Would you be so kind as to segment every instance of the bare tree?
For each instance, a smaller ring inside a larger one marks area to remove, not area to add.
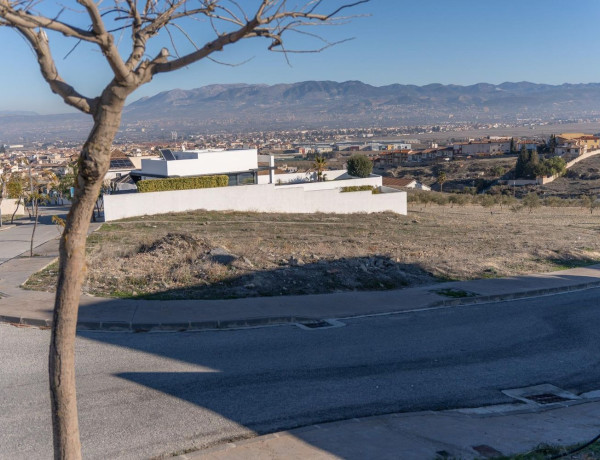
[[[3,223],[2,208],[1,208],[3,200],[7,195],[8,193],[7,187],[10,179],[10,174],[8,173],[4,173],[0,168],[0,227],[2,227]]]
[[[346,21],[345,10],[370,0],[356,0],[345,4],[343,0],[299,0],[292,5],[286,0],[254,0],[242,2],[231,0],[115,0],[108,1],[76,0],[84,19],[71,22],[62,18],[73,17],[73,10],[56,2],[57,14],[48,14],[48,0],[0,0],[0,25],[14,29],[28,42],[35,54],[41,73],[53,92],[61,96],[65,103],[93,117],[93,127],[80,153],[75,195],[60,243],[60,260],[49,356],[49,372],[55,457],[72,459],[81,457],[75,390],[74,347],[79,300],[85,264],[85,243],[91,215],[109,164],[111,145],[119,127],[122,111],[127,97],[158,74],[174,71],[206,58],[213,60],[212,54],[244,39],[262,37],[270,41],[269,50],[286,52],[319,51],[334,44],[305,28],[323,24],[338,24]],[[73,39],[74,47],[83,42],[98,48],[112,71],[113,77],[98,97],[85,96],[64,80],[58,72],[52,52],[48,33],[53,37],[58,34]],[[288,50],[282,38],[294,32],[300,34],[303,42],[309,39],[320,40],[319,44],[310,50]],[[167,48],[163,48],[152,57],[148,57],[150,42],[155,43],[158,36],[167,37],[174,52],[173,59]],[[179,53],[177,49],[177,40],[186,42],[187,52]],[[206,27],[214,34],[214,38],[206,42]],[[115,34],[121,34],[125,41],[121,43]],[[191,23],[193,19],[200,20],[199,26]],[[119,51],[129,47],[124,57]],[[196,45],[199,36],[204,44]]]

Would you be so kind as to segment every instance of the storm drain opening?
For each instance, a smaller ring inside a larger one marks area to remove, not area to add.
[[[550,384],[543,384],[529,387],[505,390],[501,392],[510,397],[529,404],[546,405],[566,403],[572,401],[581,399],[582,398],[570,392]]]
[[[300,323],[295,324],[300,328],[306,330],[318,330],[336,328],[344,326],[346,324],[336,320],[330,319],[325,320],[320,320],[312,322]]]
[[[569,401],[569,399],[564,397],[549,393],[544,393],[528,396],[525,398],[540,404],[549,404],[562,402]]]

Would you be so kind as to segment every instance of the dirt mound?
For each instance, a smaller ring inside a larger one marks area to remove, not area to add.
[[[195,252],[203,246],[205,246],[204,241],[189,234],[181,233],[169,233],[164,236],[148,244],[143,244],[137,249],[136,254],[147,254],[159,257],[163,255],[171,255],[177,253],[188,253]]]

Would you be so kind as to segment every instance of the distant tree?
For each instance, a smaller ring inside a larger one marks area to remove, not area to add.
[[[514,138],[511,137],[509,150],[510,154],[515,154],[516,152],[516,150]]]
[[[594,209],[598,207],[599,205],[598,206],[597,196],[593,195],[581,195],[580,200],[580,205],[585,209],[589,209],[591,215],[592,214],[593,214]]]
[[[31,208],[32,216],[34,220],[34,225],[32,231],[30,243],[30,257],[33,257],[33,250],[34,240],[39,218],[39,209],[40,205],[48,203],[49,199],[49,195],[43,191],[44,187],[47,190],[51,190],[58,182],[56,175],[49,171],[42,172],[41,179],[34,179],[31,173],[31,167],[29,170],[30,190],[27,192],[26,197],[30,204]],[[42,178],[45,182],[40,181]]]
[[[7,185],[8,198],[15,199],[17,200],[15,208],[11,217],[11,224],[13,223],[16,214],[23,199],[23,195],[24,191],[23,186],[23,178],[22,174],[18,173],[12,173]]]
[[[349,175],[356,177],[364,178],[368,177],[371,173],[373,168],[373,164],[371,160],[364,155],[358,154],[353,154],[347,161],[347,170]]]
[[[443,192],[443,185],[447,180],[447,176],[445,172],[444,171],[440,171],[437,176],[437,181],[440,186],[440,192]]]
[[[75,187],[76,175],[72,173],[67,173],[60,178],[58,183],[55,189],[57,191],[59,199],[61,200],[60,204],[63,205],[63,200],[65,196],[70,196],[71,189]]]
[[[555,135],[553,133],[550,137],[548,144],[548,150],[550,154],[551,155],[555,155],[555,151],[557,144],[557,140]]]
[[[497,177],[501,176],[506,172],[504,168],[505,167],[499,166],[501,165],[497,165],[493,167],[491,171],[493,176]]]
[[[487,194],[483,194],[481,197],[480,204],[484,207],[489,208],[495,205],[496,204],[496,200],[494,196]]]
[[[2,207],[2,202],[4,198],[8,196],[8,184],[10,176],[9,173],[0,173],[0,227],[4,226],[3,225],[3,218],[1,209]]]
[[[316,155],[314,160],[313,167],[317,172],[317,179],[319,182],[323,181],[323,172],[327,166],[327,161],[324,156],[320,155]]]
[[[540,163],[539,157],[537,151],[533,150],[530,152],[526,150],[525,146],[522,147],[525,148],[527,156],[527,161],[525,165],[525,169],[524,173],[526,178],[534,179],[539,174],[537,174]]]
[[[517,158],[517,162],[515,168],[515,179],[524,178],[526,173],[526,168],[529,158],[526,148],[523,146]]]
[[[522,198],[522,205],[525,207],[529,209],[529,213],[532,213],[533,209],[539,208],[542,204],[540,199],[537,193],[533,192],[531,192]]]

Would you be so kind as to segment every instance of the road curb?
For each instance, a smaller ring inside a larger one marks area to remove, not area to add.
[[[177,332],[209,330],[221,330],[247,328],[291,324],[309,324],[319,322],[320,318],[312,318],[292,316],[278,316],[276,317],[265,317],[234,320],[197,321],[164,323],[140,323],[120,321],[80,321],[77,325],[77,331],[147,332]],[[0,323],[41,327],[49,327],[53,324],[51,319],[32,318],[6,315],[0,315]]]
[[[436,302],[430,305],[430,307],[458,306],[483,303],[497,302],[509,300],[514,300],[533,297],[570,292],[600,287],[600,280],[594,282],[584,283],[575,285],[552,288],[540,289],[512,293],[469,297],[454,299],[449,299]]]
[[[259,317],[225,320],[187,321],[177,321],[168,323],[160,322],[153,322],[102,321],[79,321],[77,325],[77,331],[149,332],[178,332],[210,330],[223,330],[293,324],[310,324],[319,322],[327,319],[331,319],[331,315],[315,317],[284,316]],[[426,309],[462,306],[522,299],[589,289],[600,287],[600,281],[553,288],[539,289],[512,293],[451,299],[434,302],[422,308]],[[0,315],[0,323],[17,324],[36,327],[51,327],[52,319],[33,318],[9,315]],[[358,313],[354,314],[345,314],[339,317],[347,318],[371,316],[367,313]],[[402,310],[392,310],[388,312],[376,313],[378,315],[402,313]]]

